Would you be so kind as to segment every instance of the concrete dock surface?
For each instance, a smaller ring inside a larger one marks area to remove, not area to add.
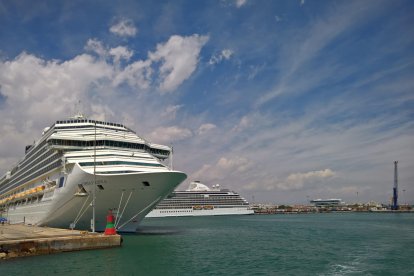
[[[121,245],[121,235],[104,235],[100,233],[93,233],[86,231],[63,229],[44,227],[31,226],[20,224],[0,224],[0,259],[7,259],[17,257],[38,255],[72,251],[118,247]]]

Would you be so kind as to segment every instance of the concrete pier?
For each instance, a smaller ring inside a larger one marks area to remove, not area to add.
[[[121,235],[104,235],[100,233],[92,233],[87,231],[83,231],[31,226],[20,224],[10,225],[8,224],[0,225],[0,259],[6,259],[25,256],[30,256],[83,250],[109,248],[121,246]]]

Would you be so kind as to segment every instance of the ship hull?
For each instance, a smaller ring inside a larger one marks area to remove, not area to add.
[[[253,210],[246,207],[236,207],[230,208],[226,208],[203,209],[199,210],[191,208],[169,209],[155,209],[146,215],[146,218],[167,217],[195,216],[208,216],[231,215],[247,215],[255,213]]]
[[[75,164],[71,172],[64,175],[65,179],[61,187],[56,187],[52,195],[46,196],[39,202],[21,206],[15,206],[6,210],[6,216],[11,223],[17,223],[21,222],[34,225],[64,228],[71,228],[87,230],[91,229],[91,220],[93,216],[92,201],[95,187],[96,202],[95,207],[95,231],[104,231],[106,224],[106,218],[108,210],[112,210],[116,217],[118,231],[127,232],[135,232],[140,222],[160,201],[174,190],[186,177],[184,173],[177,171],[169,171],[149,172],[109,175],[93,175],[83,170],[79,165]]]

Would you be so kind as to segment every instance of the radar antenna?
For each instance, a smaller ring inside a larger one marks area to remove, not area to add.
[[[82,109],[81,106],[81,100],[77,100],[79,101],[75,104],[75,115],[70,119],[84,119],[86,118],[82,112],[81,109]]]

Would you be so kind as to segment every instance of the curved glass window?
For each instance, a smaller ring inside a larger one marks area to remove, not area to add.
[[[96,166],[119,165],[137,165],[141,166],[158,167],[163,167],[165,166],[161,164],[147,163],[140,162],[122,161],[101,161],[96,163]],[[79,165],[83,167],[87,167],[94,166],[95,164],[94,162],[80,162]]]
[[[134,143],[121,141],[107,140],[96,140],[96,145],[99,147],[103,146],[116,147],[124,148],[139,149],[145,150],[153,154],[160,154],[165,156],[169,156],[169,151],[167,150],[157,149],[151,148],[147,145],[139,143]],[[70,140],[55,139],[51,139],[48,141],[50,145],[71,146],[80,147],[94,147],[95,141],[93,140],[86,141]]]

